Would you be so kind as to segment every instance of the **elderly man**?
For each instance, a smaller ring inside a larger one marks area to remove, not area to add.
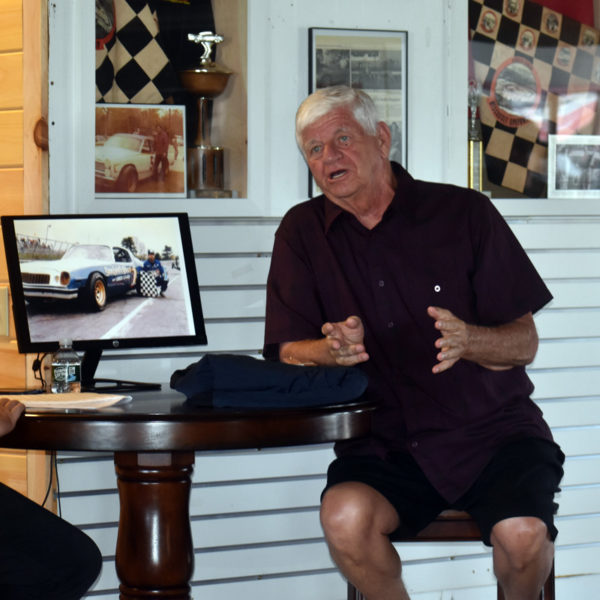
[[[493,546],[494,570],[508,600],[535,600],[551,568],[556,534],[553,498],[561,478],[564,457],[530,395],[533,387],[524,370],[537,351],[538,339],[532,315],[552,297],[513,234],[487,198],[471,190],[414,180],[401,166],[388,160],[391,138],[389,127],[378,119],[371,97],[361,91],[338,86],[318,90],[302,103],[295,118],[298,145],[323,194],[290,209],[277,230],[267,288],[265,357],[290,363],[357,366],[369,375],[368,395],[380,403],[369,438],[339,443],[322,498],[321,520],[331,555],[345,576],[370,600],[404,600],[409,598],[401,578],[401,562],[389,538],[397,531],[416,533],[447,507],[468,511],[479,524],[485,544]]]

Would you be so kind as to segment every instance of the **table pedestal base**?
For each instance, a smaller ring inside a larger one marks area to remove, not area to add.
[[[116,553],[116,568],[120,583],[120,600],[155,599],[190,600],[190,581],[192,576],[194,560],[189,514],[189,503],[194,457],[194,452],[145,453],[129,452],[115,452],[115,464],[120,502],[120,517]]]

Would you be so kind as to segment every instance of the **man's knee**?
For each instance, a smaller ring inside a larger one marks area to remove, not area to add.
[[[494,526],[491,533],[491,540],[495,549],[502,552],[511,569],[522,571],[534,562],[546,566],[551,564],[553,555],[553,544],[549,538],[547,526],[542,520],[534,517],[516,517],[502,520]]]
[[[320,516],[322,525],[325,535],[329,542],[337,546],[343,546],[364,542],[370,535],[391,533],[398,525],[398,519],[395,511],[391,505],[380,493],[365,484],[356,482],[346,482],[334,486],[328,489],[322,500]]]

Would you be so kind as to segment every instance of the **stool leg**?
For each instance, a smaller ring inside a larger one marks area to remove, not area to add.
[[[544,600],[555,600],[555,572],[554,561],[553,561],[550,573],[544,585],[541,598]]]

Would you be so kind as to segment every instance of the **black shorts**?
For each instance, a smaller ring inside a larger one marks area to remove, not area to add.
[[[557,445],[547,440],[529,438],[512,442],[500,448],[467,492],[455,502],[449,504],[429,482],[414,459],[407,453],[393,454],[387,461],[371,456],[343,456],[337,459],[329,466],[325,491],[335,484],[350,481],[357,481],[367,484],[381,493],[397,511],[402,525],[389,536],[414,535],[437,517],[442,510],[451,509],[467,511],[478,524],[485,544],[491,547],[490,536],[493,526],[503,519],[520,516],[531,516],[539,518],[546,524],[550,537],[554,541],[558,533],[553,518],[558,506],[553,500],[563,474],[564,455]]]

